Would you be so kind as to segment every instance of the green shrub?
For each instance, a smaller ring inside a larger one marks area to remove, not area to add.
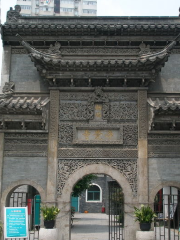
[[[55,220],[60,211],[60,209],[56,208],[58,207],[52,206],[50,207],[46,206],[42,206],[41,209],[42,214],[45,221]]]
[[[141,208],[138,208],[134,207],[135,211],[134,213],[136,218],[135,221],[139,221],[141,223],[151,223],[153,221],[154,217],[157,217],[153,210],[148,206],[141,205]]]

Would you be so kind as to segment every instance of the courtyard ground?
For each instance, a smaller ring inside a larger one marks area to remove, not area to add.
[[[71,240],[108,240],[108,215],[104,214],[88,213],[76,213],[74,218],[72,230],[71,228]]]

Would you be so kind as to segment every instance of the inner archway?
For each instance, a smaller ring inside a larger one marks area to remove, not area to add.
[[[76,211],[72,218],[71,227],[71,240],[76,240],[81,238],[85,239],[89,238],[89,233],[91,233],[91,238],[99,240],[104,239],[104,240],[113,239],[115,235],[119,240],[123,239],[124,231],[124,196],[121,188],[118,183],[108,176],[104,174],[92,174],[86,176],[75,185],[74,192],[72,193],[73,197],[75,194],[78,203],[75,207],[74,203],[75,197],[72,198],[71,205]],[[81,188],[82,192],[79,192]],[[87,185],[88,180],[90,180],[88,183]]]
[[[40,212],[41,198],[40,194],[36,188],[30,185],[24,185],[26,184],[15,187],[11,190],[7,196],[5,206],[8,207],[16,207],[14,208],[21,207],[27,207],[28,211],[28,222],[29,230],[31,231],[35,229],[40,227]]]
[[[76,183],[86,175],[91,174],[105,174],[109,176],[114,180],[121,186],[122,190],[126,188],[126,191],[124,191],[124,201],[130,203],[128,204],[133,204],[133,200],[135,202],[136,199],[134,198],[131,186],[125,176],[113,167],[103,164],[93,164],[81,168],[79,169],[75,172],[71,174],[65,183],[62,192],[61,196],[58,200],[58,207],[62,210],[60,214],[60,219],[58,223],[58,229],[62,239],[70,239],[70,232],[71,216],[66,214],[68,211],[70,214],[71,210],[70,199],[73,188]],[[125,214],[124,219],[124,221],[128,226],[129,220],[131,217],[130,215],[126,216]],[[128,230],[127,234],[130,234],[128,235],[134,234],[134,230],[135,229],[131,228],[131,233],[126,227],[125,235]],[[69,201],[69,205],[68,203],[67,201]]]

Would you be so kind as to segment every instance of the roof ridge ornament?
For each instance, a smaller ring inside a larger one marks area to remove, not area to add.
[[[14,92],[15,85],[16,84],[12,81],[8,82],[5,82],[5,84],[3,88],[2,87],[2,92],[4,94],[0,96],[0,99],[2,99],[12,96]]]
[[[52,44],[51,43],[50,47],[47,52],[51,54],[56,54],[61,55],[61,50],[60,52],[61,44],[60,43],[56,41],[54,45]]]
[[[17,21],[19,17],[21,17],[20,11],[21,13],[21,9],[20,5],[15,5],[15,7],[14,11],[12,7],[10,7],[10,9],[7,13],[7,19],[6,17],[7,21],[13,22],[16,22]]]
[[[143,54],[138,58],[143,59],[144,59],[152,57],[157,57],[159,54],[159,56],[162,55],[168,55],[176,44],[177,39],[180,37],[180,34],[178,34],[172,42],[167,45],[163,50],[159,52],[146,54]]]
[[[150,45],[146,45],[143,41],[139,46],[139,47],[141,51],[139,53],[140,56],[144,54],[151,54]]]
[[[24,41],[22,37],[17,33],[16,36],[17,37],[19,38],[22,45],[28,52],[30,54],[36,54],[39,58],[44,57],[49,59],[50,58],[61,59],[62,57],[60,49],[61,45],[60,43],[56,41],[54,47],[52,43],[50,46],[50,47],[47,52],[44,52],[37,50],[28,43],[25,41]]]

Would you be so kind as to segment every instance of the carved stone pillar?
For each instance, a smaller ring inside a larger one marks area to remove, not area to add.
[[[11,57],[11,46],[4,46],[3,51],[2,66],[1,81],[0,93],[1,95],[2,91],[3,86],[4,88],[5,82],[9,82],[10,80],[9,81],[10,75],[10,71],[11,67],[10,69]]]
[[[148,110],[147,105],[147,91],[145,90],[139,90],[138,93],[138,191],[139,203],[148,203],[148,164],[147,145],[147,114]]]
[[[57,158],[58,138],[58,131],[59,111],[59,90],[51,90],[50,93],[50,115],[49,120],[50,118],[49,125],[49,130],[48,149],[48,164],[47,183],[47,202],[52,203],[52,204],[56,202],[56,183],[57,163]]]
[[[2,172],[3,167],[3,163],[4,153],[4,133],[0,133],[0,198],[1,200],[2,188],[2,176],[3,170]],[[1,211],[0,213],[1,215]]]

